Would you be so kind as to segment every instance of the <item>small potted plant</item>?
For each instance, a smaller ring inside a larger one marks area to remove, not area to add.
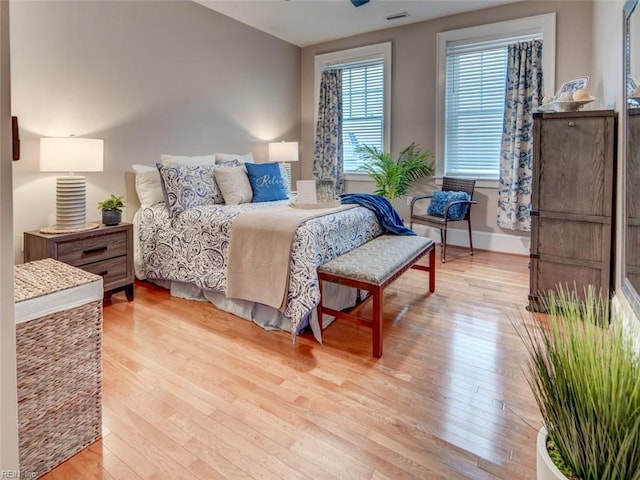
[[[110,197],[103,201],[98,203],[98,209],[102,211],[102,223],[107,226],[118,225],[121,221],[122,209],[126,206],[124,202],[124,196],[117,196],[111,193]]]
[[[625,335],[621,327],[621,314],[618,310],[609,314],[609,301],[595,292],[592,286],[585,290],[584,298],[579,298],[577,292],[558,287],[557,291],[551,291],[544,306],[549,315],[524,318],[522,323],[514,324],[527,349],[528,357],[525,372],[542,415],[544,425],[538,435],[537,450],[537,480],[576,478],[587,480],[640,480],[640,358],[640,354],[634,350],[632,339]]]
[[[413,182],[420,178],[434,175],[434,168],[430,151],[423,151],[413,142],[401,151],[396,160],[390,153],[379,150],[375,147],[366,145],[361,146],[358,151],[365,163],[361,168],[367,172],[375,185],[374,193],[382,196],[392,201],[406,195]]]

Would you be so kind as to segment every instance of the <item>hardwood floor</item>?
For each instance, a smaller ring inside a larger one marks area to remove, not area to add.
[[[385,297],[384,354],[380,360],[371,358],[371,329],[339,321],[326,329],[324,346],[307,336],[299,338],[294,348],[288,333],[266,331],[251,323],[215,309],[210,303],[171,298],[168,292],[145,282],[136,283],[133,303],[119,293],[104,308],[104,383],[103,438],[46,475],[44,479],[248,479],[253,478],[276,479],[535,479],[535,436],[541,418],[521,370],[524,349],[509,320],[524,310],[528,289],[528,258],[477,251],[473,258],[463,249],[451,248],[446,265],[438,264],[436,294],[427,295],[425,272],[410,270],[387,289]]]

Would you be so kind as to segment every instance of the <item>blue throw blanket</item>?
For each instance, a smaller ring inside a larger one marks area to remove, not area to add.
[[[384,231],[398,235],[417,235],[412,230],[405,227],[402,220],[395,209],[387,199],[381,196],[372,194],[344,194],[340,196],[342,204],[357,204],[367,208],[373,211]]]

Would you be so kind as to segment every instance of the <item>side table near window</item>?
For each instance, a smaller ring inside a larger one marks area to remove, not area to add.
[[[112,293],[124,290],[128,301],[132,301],[134,297],[133,240],[133,226],[129,223],[122,223],[115,226],[106,226],[102,225],[97,229],[74,233],[56,234],[46,234],[34,231],[24,233],[24,261],[28,262],[45,258],[52,258],[103,277],[103,283],[105,298],[109,298]]]

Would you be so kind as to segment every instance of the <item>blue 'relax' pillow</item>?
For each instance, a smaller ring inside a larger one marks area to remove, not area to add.
[[[256,203],[270,201],[283,200],[288,198],[284,181],[281,172],[279,164],[275,162],[258,164],[252,163],[245,163],[253,194],[252,202]]]
[[[443,217],[445,208],[450,202],[463,200],[467,201],[471,199],[468,193],[460,191],[436,191],[434,193],[427,211],[427,215],[431,215]],[[452,206],[448,211],[448,220],[460,220],[464,219],[468,208],[468,204],[462,203]]]

